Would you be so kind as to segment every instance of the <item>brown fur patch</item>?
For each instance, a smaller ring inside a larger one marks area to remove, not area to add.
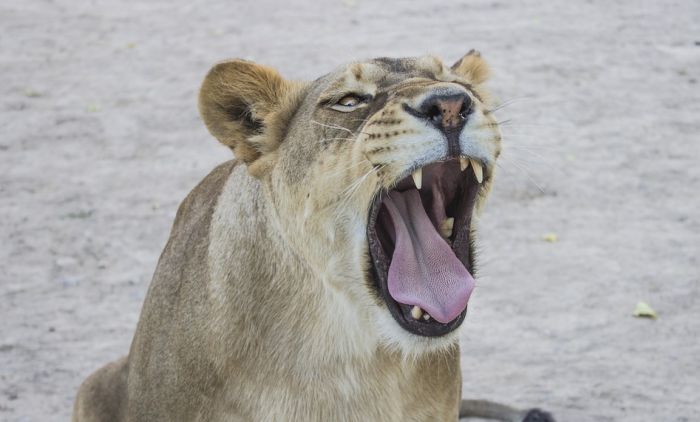
[[[284,130],[296,108],[303,85],[284,80],[277,71],[269,67],[241,60],[233,60],[217,64],[212,68],[203,81],[199,98],[200,113],[208,129],[218,140],[232,149],[236,157],[247,164],[253,163],[264,153],[274,151],[283,138],[279,136]]]
[[[354,76],[357,81],[361,81],[362,79],[362,65],[358,63],[353,65],[352,66],[352,71]]]
[[[481,55],[478,51],[472,50],[464,56],[453,65],[452,68],[453,72],[458,74],[471,83],[478,85],[486,81],[489,77],[490,71],[486,62],[481,57]]]

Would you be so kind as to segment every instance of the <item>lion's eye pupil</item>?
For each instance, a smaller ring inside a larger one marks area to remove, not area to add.
[[[336,111],[345,112],[352,112],[364,106],[368,103],[371,98],[369,95],[356,94],[350,93],[352,94],[346,94],[335,102],[330,104],[330,108]]]
[[[342,105],[343,106],[348,106],[348,107],[357,105],[359,103],[359,99],[355,96],[346,96],[339,100],[338,104]]]

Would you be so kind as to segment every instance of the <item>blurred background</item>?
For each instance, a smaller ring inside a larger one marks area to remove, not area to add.
[[[236,56],[276,67],[289,79],[314,79],[346,61],[379,56],[440,55],[449,64],[476,47],[493,67],[492,90],[504,107],[496,113],[503,123],[504,147],[494,191],[479,224],[481,254],[478,284],[462,334],[463,395],[549,409],[562,421],[700,421],[700,138],[700,4],[695,0],[627,1],[381,1],[189,1],[25,0],[0,3],[0,421],[69,421],[76,388],[91,371],[128,352],[144,296],[180,200],[218,163],[232,158],[206,131],[196,109],[196,95],[203,76],[214,62]],[[632,314],[638,301],[649,303],[659,318],[636,318]]]

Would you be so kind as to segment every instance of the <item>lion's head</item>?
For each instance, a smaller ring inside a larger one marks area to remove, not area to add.
[[[449,68],[435,57],[393,59],[383,58],[348,64],[310,83],[286,81],[273,69],[238,59],[217,64],[207,75],[200,94],[200,111],[209,130],[248,166],[249,173],[260,180],[275,213],[269,226],[282,243],[319,279],[330,294],[342,296],[350,311],[368,318],[383,344],[397,346],[404,350],[430,349],[454,342],[454,331],[462,323],[474,285],[474,234],[472,228],[473,214],[488,192],[500,146],[500,133],[482,87],[489,70],[478,53],[472,51]]]

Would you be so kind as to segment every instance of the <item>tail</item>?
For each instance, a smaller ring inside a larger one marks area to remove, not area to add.
[[[537,409],[528,409],[526,410],[518,409],[499,403],[483,400],[462,400],[460,405],[459,416],[461,418],[475,417],[496,420],[506,422],[555,422],[554,418],[548,413]]]
[[[80,387],[75,401],[72,422],[117,422],[123,420],[126,404],[127,358],[124,357],[99,369],[87,378]]]

